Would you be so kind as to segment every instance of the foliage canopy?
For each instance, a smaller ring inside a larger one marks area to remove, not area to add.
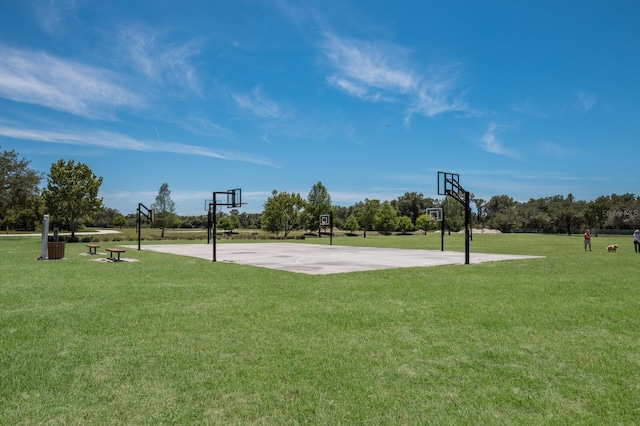
[[[48,183],[43,192],[44,201],[48,212],[52,217],[52,222],[70,228],[72,239],[75,235],[76,229],[80,220],[97,212],[103,208],[102,199],[98,197],[99,189],[103,181],[102,177],[97,177],[86,164],[72,160],[66,161],[62,159],[52,165],[47,179]]]

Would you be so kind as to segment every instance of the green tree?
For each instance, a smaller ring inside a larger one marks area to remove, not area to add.
[[[430,222],[427,220],[427,216],[425,212],[424,214],[419,215],[417,219],[416,220],[416,224],[415,229],[423,231],[426,235],[429,228],[429,226]]]
[[[229,218],[231,222],[232,230],[237,229],[241,227],[241,223],[239,215],[239,211],[236,209],[232,209],[229,213]]]
[[[411,220],[408,216],[401,216],[397,218],[397,223],[396,230],[404,234],[412,232],[415,230],[415,227]]]
[[[543,230],[552,228],[552,219],[549,213],[549,206],[546,199],[542,198],[538,199],[530,199],[528,202],[517,205],[518,216],[521,218],[521,224],[524,228],[543,229]]]
[[[498,229],[503,232],[509,232],[520,225],[517,208],[519,203],[512,198],[506,195],[502,195],[498,196],[494,196],[485,204],[486,222],[491,228]],[[449,214],[448,210],[446,216],[448,221]]]
[[[225,233],[230,234],[234,229],[233,223],[230,217],[226,216],[221,218],[220,218],[217,224],[217,226],[225,231]]]
[[[166,227],[171,227],[174,222],[176,222],[176,209],[175,204],[171,198],[168,183],[163,183],[160,188],[154,202],[151,207],[158,222],[158,224],[162,230],[161,237],[164,238]]]
[[[611,202],[607,220],[607,226],[616,229],[631,228],[638,224],[640,206],[636,197],[634,194],[626,193],[621,195],[615,194],[611,194],[610,198]]]
[[[572,194],[568,194],[566,198],[561,195],[556,195],[548,199],[549,211],[552,221],[555,227],[556,231],[563,231],[570,235],[571,235],[572,231],[580,226],[582,222],[585,208],[584,202],[577,202]]]
[[[348,230],[352,235],[359,227],[359,224],[357,219],[355,215],[351,213],[347,218],[344,225],[344,229]]]
[[[238,215],[238,217],[240,224],[237,228],[250,229],[260,229],[261,213],[249,213],[243,212]]]
[[[112,208],[105,208],[100,211],[95,213],[92,218],[91,225],[97,227],[110,227],[114,225],[114,220],[122,214],[117,210]]]
[[[380,206],[374,217],[373,226],[375,230],[382,234],[386,235],[393,231],[397,228],[397,210],[393,207],[389,201],[384,201]]]
[[[114,226],[118,226],[121,230],[122,227],[127,225],[127,221],[125,217],[121,215],[119,215],[113,220],[113,224]]]
[[[585,219],[587,226],[594,228],[597,234],[597,230],[603,228],[608,218],[611,205],[611,199],[607,196],[600,196],[588,203],[585,210]]]
[[[0,226],[7,229],[34,230],[37,222],[39,222],[41,204],[39,186],[42,174],[29,168],[30,162],[24,159],[19,159],[17,152],[13,151],[5,151],[0,154]]]
[[[476,222],[484,229],[485,209],[486,202],[484,199],[475,197],[472,193],[469,200],[474,203],[476,207]]]
[[[70,228],[72,238],[76,237],[75,232],[80,220],[102,209],[102,198],[98,198],[99,189],[103,181],[102,177],[97,177],[87,165],[80,162],[76,164],[74,160],[65,161],[61,158],[57,163],[53,163],[49,174],[47,187],[43,191],[43,196],[48,213],[54,218],[54,222]]]
[[[277,190],[272,190],[272,196],[267,199],[265,203],[261,219],[261,226],[263,230],[274,233],[277,237],[279,232],[283,232],[285,239],[291,231],[299,227],[301,217],[301,213],[305,207],[305,203],[300,194],[283,192],[279,194]]]
[[[453,231],[456,232],[464,228],[464,206],[454,198],[450,196],[446,196],[442,202],[442,206],[444,214],[445,220],[445,228],[448,230],[449,234]]]
[[[422,193],[412,192],[407,192],[402,196],[400,197],[391,204],[397,209],[399,216],[408,216],[412,223],[415,224],[417,217],[426,210],[425,201]]]
[[[327,214],[331,211],[331,198],[325,186],[320,181],[319,183],[314,184],[308,195],[305,207],[305,222],[307,229],[312,230],[319,229],[319,219],[320,215]]]
[[[358,203],[355,208],[357,218],[361,228],[363,231],[363,238],[366,238],[366,234],[368,230],[374,229],[374,222],[375,216],[377,212],[380,207],[380,201],[376,199],[372,200],[365,198],[364,203]]]

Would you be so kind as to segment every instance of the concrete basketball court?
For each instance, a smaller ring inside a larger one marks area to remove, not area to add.
[[[443,265],[464,265],[465,256],[463,252],[428,250],[397,249],[289,243],[217,243],[216,260],[220,262],[234,263],[307,274],[317,275],[409,267],[423,267]],[[173,244],[151,245],[145,244],[140,247],[144,250],[167,253],[213,260],[213,249],[211,244]],[[475,264],[496,261],[539,258],[539,256],[472,253],[470,255],[470,263]],[[138,246],[126,246],[136,250]]]

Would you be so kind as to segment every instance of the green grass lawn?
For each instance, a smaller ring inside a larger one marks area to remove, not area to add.
[[[131,263],[100,263],[85,255],[85,243],[66,244],[66,260],[36,261],[40,251],[39,238],[0,238],[0,424],[484,424],[638,424],[640,420],[640,254],[634,253],[630,237],[595,237],[592,252],[583,252],[581,236],[510,235],[475,234],[471,251],[547,256],[540,259],[314,276],[128,249],[125,257],[139,260]],[[439,235],[421,236],[334,237],[334,244],[440,249]],[[458,234],[445,237],[446,250],[464,250],[463,236]],[[607,253],[604,247],[612,242],[622,245],[618,253]],[[327,244],[329,239],[306,239],[303,243]]]

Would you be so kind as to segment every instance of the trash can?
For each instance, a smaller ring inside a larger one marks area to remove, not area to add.
[[[64,258],[65,246],[65,242],[63,241],[61,242],[48,242],[48,259],[62,259]]]

